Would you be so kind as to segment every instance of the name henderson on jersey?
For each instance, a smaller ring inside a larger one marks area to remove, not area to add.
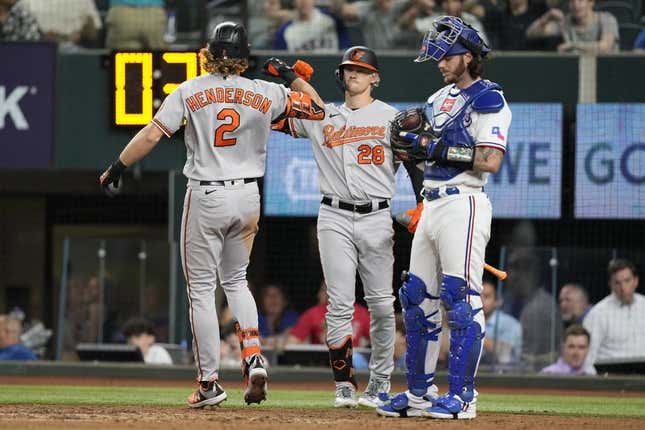
[[[213,103],[231,103],[240,104],[251,107],[264,113],[266,113],[273,102],[263,95],[252,91],[239,88],[233,88],[215,87],[196,92],[184,100],[192,113]]]

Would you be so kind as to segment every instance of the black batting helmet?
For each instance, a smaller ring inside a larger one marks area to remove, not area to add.
[[[379,72],[378,64],[376,55],[372,49],[364,46],[353,46],[346,50],[342,58],[341,62],[337,67],[335,74],[337,83],[343,92],[345,89],[343,74],[343,68],[347,65],[353,65],[361,67],[377,73]]]
[[[217,58],[236,58],[245,59],[249,57],[249,45],[246,29],[241,25],[233,22],[227,21],[217,25],[213,31],[207,45],[209,51]]]

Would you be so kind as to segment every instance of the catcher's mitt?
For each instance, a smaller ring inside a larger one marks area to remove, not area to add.
[[[425,116],[423,108],[417,107],[398,112],[391,124],[390,140],[394,154],[401,161],[424,160],[427,158],[427,145],[433,137],[431,133],[432,129]],[[419,136],[418,140],[400,135],[406,133],[411,133]]]

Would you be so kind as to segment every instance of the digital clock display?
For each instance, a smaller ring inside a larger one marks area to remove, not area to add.
[[[115,126],[139,126],[148,124],[152,118],[155,110],[160,106],[164,98],[184,81],[195,77],[199,74],[208,74],[199,66],[199,55],[195,52],[115,52],[112,58],[113,86],[113,118]]]

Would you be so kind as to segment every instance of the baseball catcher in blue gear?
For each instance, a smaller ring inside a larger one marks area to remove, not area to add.
[[[492,206],[483,189],[489,173],[497,172],[501,166],[512,116],[498,84],[482,79],[482,59],[491,51],[476,30],[457,17],[443,16],[434,21],[432,29],[425,35],[416,63],[435,60],[447,85],[432,94],[424,106],[398,113],[391,126],[391,143],[397,158],[424,162],[423,196],[425,201],[412,244],[409,272],[400,291],[400,299],[404,311],[407,336],[407,391],[393,396],[390,402],[376,409],[380,415],[397,418],[416,416],[453,419],[471,419],[476,417],[477,394],[475,380],[483,343],[485,323],[480,296],[484,266],[485,249],[490,237]],[[450,333],[450,352],[448,360],[449,388],[447,394],[437,397],[434,381],[439,344],[436,330],[441,327],[440,305],[444,306]]]

